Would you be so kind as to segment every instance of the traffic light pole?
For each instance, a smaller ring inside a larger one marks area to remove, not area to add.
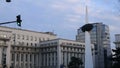
[[[6,22],[0,23],[0,25],[6,24],[15,23],[18,21],[9,21],[11,22]]]
[[[0,25],[13,23],[17,23],[18,26],[21,27],[21,21],[22,23],[21,16],[22,15],[17,15],[16,17],[16,21],[13,21],[0,23]]]

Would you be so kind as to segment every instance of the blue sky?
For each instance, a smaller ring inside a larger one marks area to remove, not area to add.
[[[89,17],[89,22],[102,22],[107,25],[109,25],[111,37],[111,44],[114,40],[114,34],[116,34],[120,33],[119,31],[120,21],[120,16],[118,15],[119,13],[117,9],[118,3],[117,5],[117,0],[12,0],[12,2],[10,3],[6,3],[5,0],[1,0],[0,3],[0,22],[11,21],[16,20],[16,16],[20,14],[22,18],[22,26],[21,28],[25,29],[38,31],[42,32],[51,31],[55,33],[61,38],[72,39],[74,40],[77,33],[77,29],[83,25],[85,24],[85,4],[87,4],[89,9],[88,13]],[[17,28],[19,27],[15,24],[8,24],[4,26],[9,26]]]

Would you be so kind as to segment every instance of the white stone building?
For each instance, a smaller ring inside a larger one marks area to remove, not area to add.
[[[40,42],[53,39],[56,39],[56,35],[50,32],[39,32],[27,30],[17,28],[13,28],[0,26],[0,68],[3,68],[1,67],[6,65],[8,67],[6,68],[11,68],[9,67],[14,68],[40,68],[39,57],[39,51],[40,53],[39,49],[40,45],[38,45]]]
[[[62,39],[59,38],[57,39],[52,40],[43,42],[40,43],[41,46],[40,47],[40,53],[41,57],[40,55],[41,63],[40,61],[41,65],[41,68],[60,68],[61,65],[64,65],[64,68],[67,68],[68,63],[69,64],[71,57],[76,57],[82,59],[83,64],[85,59],[84,58],[84,50],[85,46],[84,43],[77,42],[72,40]],[[83,66],[84,68],[84,63]]]
[[[67,67],[64,67],[67,68],[68,63],[69,63],[71,57],[73,56],[81,58],[83,61],[84,64],[84,43],[77,42],[72,40],[61,39],[57,39],[57,36],[54,34],[50,32],[39,32],[27,30],[18,28],[14,28],[2,26],[0,26],[0,68],[6,67],[9,68],[60,68],[60,67],[63,63],[63,65]]]

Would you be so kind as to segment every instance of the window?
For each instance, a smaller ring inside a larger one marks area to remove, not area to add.
[[[77,51],[79,51],[79,48],[77,48]]]
[[[54,42],[54,45],[57,45],[57,42]]]
[[[19,50],[19,47],[17,47],[17,50]]]
[[[19,61],[19,54],[15,54],[17,55],[16,58],[17,56],[16,61]]]
[[[36,54],[34,54],[34,63],[36,63]]]
[[[37,41],[37,37],[35,37],[35,41]]]
[[[14,66],[14,63],[11,63],[11,68],[15,67]]]
[[[29,40],[29,36],[27,36],[26,40]]]
[[[21,61],[23,61],[23,56],[25,55],[21,54]]]
[[[15,55],[13,53],[12,56],[11,60],[14,61]]]
[[[30,61],[32,61],[32,55],[30,53]]]
[[[22,37],[23,41],[25,37],[24,38],[24,34]]]
[[[72,52],[72,48],[70,48],[71,50]]]
[[[28,47],[25,49],[28,50]]]
[[[30,64],[30,68],[32,68],[32,64]]]
[[[41,42],[41,38],[39,38],[39,42]]]
[[[33,41],[33,36],[31,36],[31,41]]]
[[[23,46],[21,49],[22,50],[24,50]]]
[[[64,63],[65,57],[64,59],[65,55],[64,57],[64,51],[63,54],[63,65]]]
[[[26,61],[29,61],[27,60],[28,58],[27,59],[28,55],[26,54]]]
[[[25,64],[26,68],[28,67],[28,64],[27,63]]]
[[[37,45],[37,43],[35,43],[35,48]]]
[[[15,48],[16,47],[12,47],[13,51]]]
[[[20,39],[20,35],[18,33],[17,38],[18,39]]]
[[[27,42],[27,47],[29,45]]]
[[[33,44],[34,43],[31,43],[31,47]]]

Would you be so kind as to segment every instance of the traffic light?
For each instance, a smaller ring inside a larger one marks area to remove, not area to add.
[[[11,0],[6,0],[6,2],[11,2]]]
[[[20,15],[16,16],[17,20],[16,18],[17,25],[21,27],[21,21],[22,23],[21,16]]]

